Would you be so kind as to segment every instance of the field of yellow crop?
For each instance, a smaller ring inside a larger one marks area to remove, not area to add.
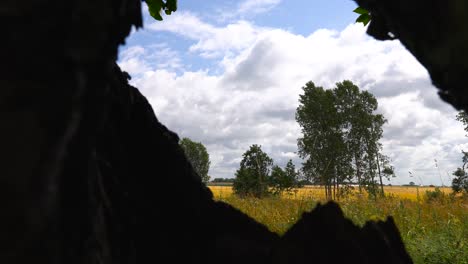
[[[365,195],[360,195],[356,192],[348,198],[338,201],[346,216],[360,225],[371,219],[384,219],[389,215],[393,216],[408,250],[416,263],[433,263],[468,264],[468,202],[466,198],[450,196],[450,188],[441,188],[443,194],[435,200],[429,200],[425,192],[435,190],[429,187],[401,187],[393,186],[385,188],[386,197],[377,199],[370,199]],[[302,213],[312,210],[318,202],[324,202],[324,192],[322,188],[312,186],[299,189],[291,194],[280,197],[269,197],[261,199],[251,198],[242,199],[232,194],[232,188],[228,186],[210,186],[215,198],[228,203],[239,209],[267,226],[272,231],[282,234],[301,217]]]
[[[392,196],[403,199],[407,199],[415,201],[419,199],[423,199],[426,191],[434,191],[436,187],[427,187],[405,186],[385,186],[384,191],[387,195]],[[305,187],[294,190],[291,194],[287,195],[283,195],[283,198],[304,200],[302,199],[309,199],[322,200],[325,196],[323,187],[315,186],[305,186]],[[216,198],[221,198],[231,196],[233,191],[231,186],[209,186],[215,197]],[[441,187],[440,190],[446,194],[451,194],[451,188],[447,187]],[[355,195],[360,195],[356,187],[353,193]]]

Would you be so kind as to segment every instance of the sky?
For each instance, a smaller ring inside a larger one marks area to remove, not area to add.
[[[391,180],[391,184],[406,184],[412,181],[418,184],[450,185],[453,171],[461,166],[462,150],[468,150],[468,139],[461,123],[455,120],[457,110],[440,100],[425,68],[397,41],[377,41],[366,35],[364,25],[353,23],[358,16],[351,11],[357,6],[351,0],[310,1],[306,0],[277,0],[197,1],[179,0],[178,11],[158,22],[151,18],[143,4],[144,28],[133,31],[119,51],[119,65],[132,76],[131,84],[138,88],[149,100],[159,120],[178,135],[204,144],[209,152],[211,163],[209,174],[212,178],[233,178],[244,153],[252,144],[259,144],[277,165],[284,166],[290,158],[300,168],[302,161],[297,154],[297,140],[302,133],[295,119],[295,113],[303,86],[309,81],[325,88],[333,88],[338,81],[349,80],[375,95],[379,103],[378,113],[383,114],[388,121],[383,128],[383,153],[389,156],[397,177]]]

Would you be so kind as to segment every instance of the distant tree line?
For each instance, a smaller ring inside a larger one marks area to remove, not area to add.
[[[215,178],[210,182],[217,183],[232,183],[234,182],[234,178]]]

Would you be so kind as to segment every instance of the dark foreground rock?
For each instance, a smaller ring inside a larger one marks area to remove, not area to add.
[[[132,26],[141,27],[140,0],[103,0],[85,1],[33,0],[27,1],[5,0],[0,3],[1,39],[0,88],[0,209],[0,263],[145,263],[149,262],[244,263],[411,263],[391,217],[385,222],[370,222],[360,229],[344,218],[338,206],[332,203],[319,206],[312,212],[306,214],[283,237],[279,237],[246,215],[224,203],[214,201],[211,192],[203,185],[178,145],[178,137],[158,121],[145,97],[128,84],[128,76],[115,65],[118,45],[123,43]],[[465,34],[455,39],[443,30],[452,24],[421,23],[413,25],[409,17],[394,21],[397,13],[406,14],[400,1],[385,1],[357,0],[375,14],[371,34],[385,40],[385,29],[390,29],[428,68],[443,97],[457,107],[467,105],[462,81],[468,60],[456,60],[450,50],[454,47],[465,57]],[[434,7],[450,12],[464,12],[465,8],[455,9],[444,1],[435,3]],[[462,26],[451,31],[464,32]],[[432,9],[430,15],[441,15]]]

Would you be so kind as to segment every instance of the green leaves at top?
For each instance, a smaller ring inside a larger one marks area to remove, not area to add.
[[[352,11],[360,15],[356,20],[356,23],[363,23],[365,27],[368,23],[369,23],[371,19],[371,15],[369,11],[361,7],[359,7]]]
[[[166,6],[165,11],[167,15],[170,15],[171,13],[176,11],[177,9],[177,0],[167,0],[166,2]]]
[[[361,15],[364,14],[369,14],[369,11],[361,7],[358,7],[354,10],[352,11],[354,12]]]
[[[161,15],[161,11],[164,11],[166,15],[170,15],[177,10],[177,0],[145,0],[148,6],[150,15],[155,19],[159,21],[163,21],[163,17]]]

